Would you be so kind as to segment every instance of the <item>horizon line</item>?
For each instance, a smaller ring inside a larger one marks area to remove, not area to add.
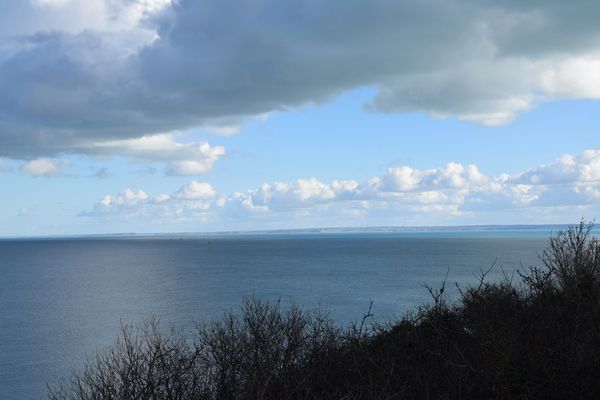
[[[0,236],[0,240],[30,239],[107,238],[146,237],[207,236],[211,235],[224,236],[247,235],[270,235],[301,233],[323,234],[332,233],[379,233],[410,232],[414,233],[423,232],[466,231],[522,230],[533,229],[564,229],[575,224],[557,223],[555,224],[487,224],[465,225],[433,225],[411,226],[373,226],[353,227],[349,226],[337,227],[286,228],[250,230],[201,231],[173,232],[150,232],[146,233],[134,232],[123,232],[76,234],[32,235],[12,235]]]

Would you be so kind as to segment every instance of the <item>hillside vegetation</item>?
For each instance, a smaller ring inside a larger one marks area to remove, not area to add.
[[[597,398],[600,391],[600,242],[591,235],[591,226],[582,223],[550,238],[539,267],[522,271],[514,277],[491,283],[483,275],[476,285],[461,289],[459,299],[449,303],[442,289],[431,289],[432,304],[414,310],[395,323],[381,326],[371,323],[368,313],[359,323],[340,328],[323,313],[252,299],[244,301],[240,314],[227,313],[221,320],[199,326],[194,337],[186,338],[176,327],[164,328],[154,319],[134,328],[125,326],[114,345],[57,387],[49,389],[49,400],[72,400],[299,399],[546,399]]]

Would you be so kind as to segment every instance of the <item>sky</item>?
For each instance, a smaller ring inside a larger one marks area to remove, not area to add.
[[[575,223],[600,217],[600,1],[443,0],[300,0],[292,2],[265,0],[0,0],[0,237],[121,233],[201,232],[336,227]]]

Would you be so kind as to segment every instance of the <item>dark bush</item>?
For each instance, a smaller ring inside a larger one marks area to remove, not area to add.
[[[516,283],[507,278],[499,282],[488,282],[483,274],[478,284],[461,290],[459,300],[453,304],[447,301],[442,290],[430,290],[435,302],[408,314],[399,321],[384,327],[373,324],[368,312],[361,322],[341,329],[320,311],[306,312],[294,306],[286,308],[252,298],[243,302],[240,317],[228,312],[220,321],[198,326],[197,335],[188,340],[175,327],[164,331],[154,319],[134,329],[125,326],[113,348],[103,353],[49,394],[51,400],[216,399],[535,399],[596,398],[600,392],[600,243],[591,234],[591,225],[581,224],[553,236],[541,257],[543,267],[520,272]]]

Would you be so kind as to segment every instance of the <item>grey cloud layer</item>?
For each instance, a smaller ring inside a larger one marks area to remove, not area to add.
[[[464,0],[350,0],[285,2],[272,0],[238,2],[231,0],[205,1],[182,0],[165,8],[146,6],[152,2],[116,0],[93,0],[107,14],[106,23],[82,31],[80,26],[68,26],[68,32],[57,31],[58,24],[48,26],[32,23],[27,36],[2,40],[0,61],[0,157],[24,158],[85,151],[81,143],[128,139],[179,129],[235,122],[247,116],[325,100],[345,90],[367,85],[379,88],[370,109],[386,112],[425,111],[436,117],[452,116],[491,125],[506,123],[540,101],[556,98],[600,98],[600,3],[588,1],[513,1],[487,2]],[[64,19],[83,11],[67,2],[62,7]],[[38,14],[21,11],[22,19]],[[30,35],[35,28],[52,29]]]

